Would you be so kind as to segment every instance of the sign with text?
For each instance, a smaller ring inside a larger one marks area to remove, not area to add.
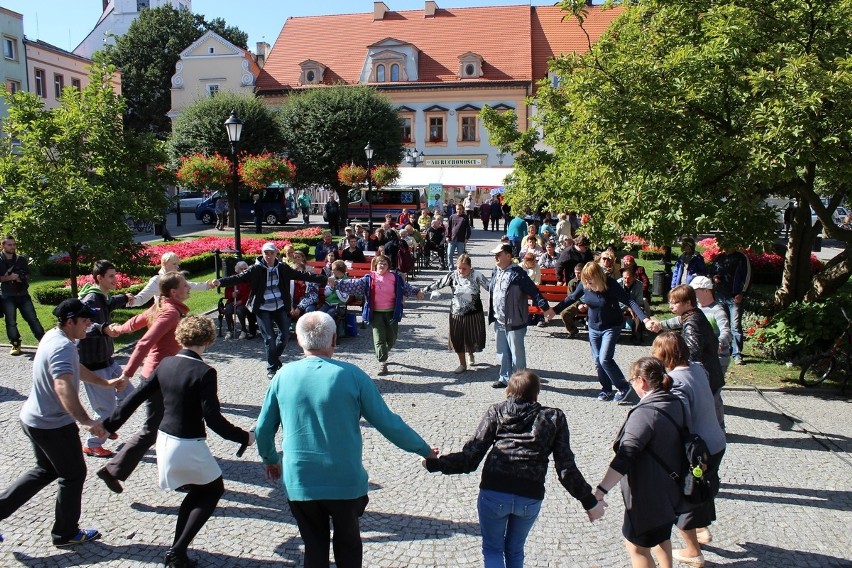
[[[478,156],[432,156],[424,158],[424,166],[431,167],[483,167],[486,163],[486,156]]]

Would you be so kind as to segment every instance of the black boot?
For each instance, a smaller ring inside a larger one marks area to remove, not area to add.
[[[193,568],[198,566],[197,561],[191,560],[189,558],[185,553],[181,554],[170,549],[166,554],[164,560],[164,566],[171,568]]]

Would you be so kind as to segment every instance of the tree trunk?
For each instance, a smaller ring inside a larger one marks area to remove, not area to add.
[[[804,300],[810,302],[823,300],[838,290],[849,278],[852,271],[852,252],[848,246],[844,251],[832,258],[825,266],[813,279],[810,287],[806,292]]]
[[[810,265],[810,258],[814,242],[821,227],[819,223],[815,226],[811,224],[810,209],[805,201],[799,200],[800,205],[796,209],[791,228],[784,263],[781,287],[776,291],[775,300],[781,307],[785,307],[796,301],[802,300],[810,289],[812,281]]]

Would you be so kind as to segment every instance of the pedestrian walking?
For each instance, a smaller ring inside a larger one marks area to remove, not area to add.
[[[324,216],[325,220],[328,222],[328,226],[335,236],[340,235],[340,206],[337,200],[335,192],[333,191],[329,194],[329,198],[325,205]]]
[[[45,334],[38,347],[33,361],[32,388],[20,411],[20,421],[23,432],[31,441],[37,466],[25,472],[0,495],[0,520],[6,519],[54,480],[58,480],[54,522],[51,532],[54,545],[60,547],[72,546],[100,538],[100,532],[95,529],[79,529],[83,488],[86,475],[86,467],[80,445],[78,421],[92,434],[102,438],[106,433],[101,423],[89,417],[79,400],[79,381],[92,381],[105,387],[119,388],[124,382],[119,379],[105,380],[81,368],[75,341],[84,338],[95,313],[78,299],[66,299],[52,311],[58,321],[56,326]]]
[[[303,188],[302,192],[298,198],[298,202],[302,215],[303,221],[303,225],[307,226],[310,222],[311,197],[307,190]]]
[[[456,213],[449,217],[447,225],[447,240],[448,244],[447,257],[447,266],[455,266],[455,256],[457,252],[460,254],[465,252],[466,243],[470,237],[472,226],[472,220],[465,212],[464,206],[460,204],[455,208]]]
[[[217,217],[216,229],[221,231],[227,227],[227,222],[229,203],[226,195],[222,195],[215,201],[214,211]]]
[[[546,316],[553,318],[555,314],[523,268],[513,263],[513,249],[511,244],[502,244],[490,252],[494,254],[495,264],[490,280],[489,293],[489,323],[493,323],[496,337],[497,352],[501,359],[499,378],[491,386],[495,388],[505,388],[511,375],[515,372],[527,368],[525,345],[524,343],[529,319],[528,306],[528,298],[532,298],[534,304],[544,311]]]
[[[305,355],[303,359],[285,365],[270,384],[256,426],[258,451],[264,463],[267,480],[282,479],[291,512],[295,518],[305,545],[304,567],[309,568],[328,567],[332,525],[335,563],[339,568],[361,568],[363,555],[359,521],[368,503],[368,476],[362,462],[363,442],[361,423],[362,418],[400,449],[430,458],[437,457],[437,449],[433,449],[397,415],[390,410],[370,377],[355,365],[333,358],[336,345],[335,322],[327,313],[313,312],[301,317],[296,326],[297,339]],[[279,429],[283,432],[280,454],[274,443]]]
[[[732,352],[731,357],[735,365],[744,364],[742,354],[744,338],[742,327],[743,302],[750,285],[751,275],[751,265],[747,256],[738,248],[731,245],[726,248],[724,253],[715,258],[712,267],[713,279],[716,295],[719,301],[728,311],[733,339],[731,344]]]
[[[31,298],[28,291],[29,285],[29,258],[16,254],[16,241],[12,235],[6,235],[2,242],[2,254],[0,254],[0,291],[7,336],[11,344],[10,355],[17,356],[22,354],[21,345],[21,338],[17,324],[17,310],[21,315],[29,326],[37,341],[41,340],[45,333],[44,329],[38,318]]]
[[[175,356],[165,358],[140,389],[127,398],[104,423],[105,430],[115,433],[142,403],[157,398],[161,400],[164,408],[162,421],[157,432],[156,453],[160,489],[186,492],[179,509],[173,542],[165,556],[164,563],[166,567],[181,568],[197,565],[186,554],[189,545],[213,513],[224,491],[222,472],[206,441],[206,426],[225,439],[247,446],[254,444],[254,434],[231,424],[221,413],[217,390],[217,374],[215,369],[204,362],[202,357],[206,348],[214,343],[216,334],[212,320],[202,316],[190,316],[180,321],[175,331],[175,338],[182,348]]]
[[[263,227],[264,215],[263,204],[260,199],[260,195],[256,193],[253,196],[252,210],[251,211],[255,227],[255,233],[259,234],[263,234]]]
[[[488,290],[490,283],[482,274],[472,268],[471,259],[467,254],[460,254],[456,268],[423,289],[424,293],[437,291],[450,286],[452,293],[449,322],[449,346],[459,357],[459,365],[453,373],[462,373],[475,365],[475,353],[483,351],[486,342],[484,309],[480,294],[480,289]],[[468,360],[464,359],[467,353]]]
[[[539,514],[545,493],[545,479],[551,454],[560,483],[586,510],[589,520],[593,521],[604,516],[604,505],[593,496],[591,487],[578,469],[570,446],[568,424],[564,413],[560,409],[544,407],[537,401],[542,386],[539,376],[527,369],[513,373],[506,389],[506,400],[491,406],[481,420],[474,434],[461,451],[422,460],[427,471],[448,474],[464,474],[474,472],[485,457],[477,506],[485,568],[520,567],[524,565],[524,543]]]

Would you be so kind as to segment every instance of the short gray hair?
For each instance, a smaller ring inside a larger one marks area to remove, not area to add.
[[[308,351],[326,350],[332,346],[334,336],[336,332],[336,325],[334,320],[329,314],[319,311],[314,311],[302,315],[298,320],[296,326],[296,333],[298,342],[301,347]]]

